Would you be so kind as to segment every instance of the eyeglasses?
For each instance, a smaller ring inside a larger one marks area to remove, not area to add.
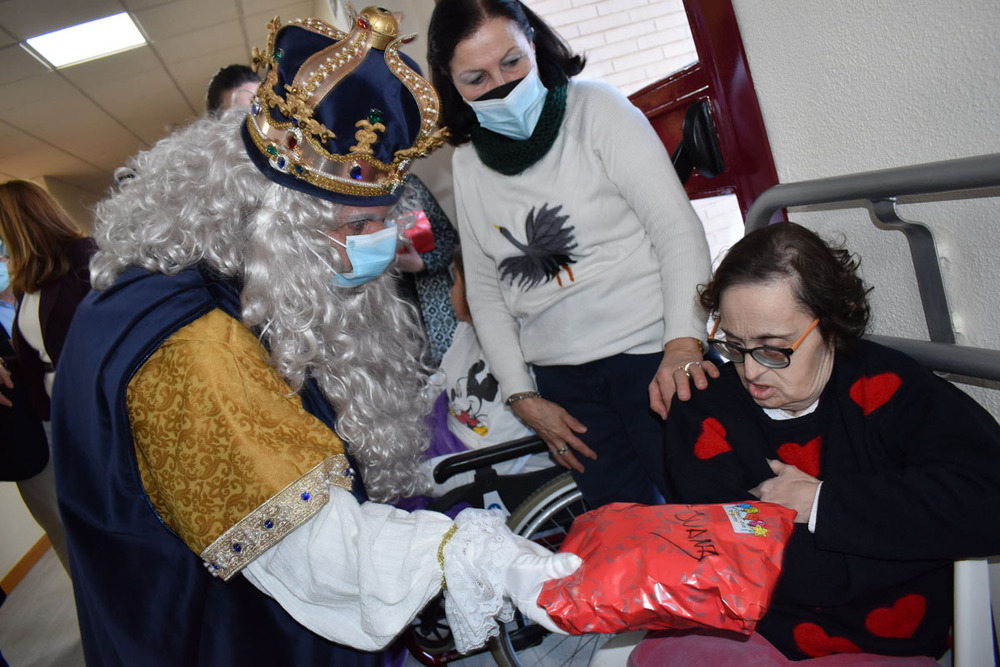
[[[750,355],[756,362],[768,368],[777,369],[785,368],[790,365],[791,356],[809,334],[818,324],[820,319],[816,318],[809,326],[789,348],[781,348],[767,345],[749,349],[736,345],[725,340],[714,339],[714,337],[719,325],[719,319],[715,324],[708,340],[709,345],[725,359],[735,363],[743,363],[746,355]]]

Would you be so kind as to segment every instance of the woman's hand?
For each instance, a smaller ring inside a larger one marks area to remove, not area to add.
[[[512,403],[511,408],[519,418],[535,431],[547,445],[555,461],[566,468],[582,472],[584,467],[574,454],[578,453],[590,459],[597,459],[596,453],[576,436],[586,432],[587,428],[559,405],[542,398],[527,398]]]
[[[666,420],[674,394],[682,401],[690,400],[691,394],[690,384],[692,380],[697,389],[705,389],[708,385],[708,377],[719,378],[720,372],[713,362],[704,360],[699,341],[694,338],[679,338],[669,341],[665,346],[664,355],[654,379],[649,386],[650,408],[662,418]]]
[[[424,262],[421,256],[410,243],[406,243],[396,257],[396,265],[402,271],[412,273],[416,273],[422,271],[425,267]]]
[[[765,502],[776,503],[793,510],[797,512],[794,522],[799,523],[808,523],[820,481],[797,468],[778,460],[767,460],[776,477],[764,481],[749,491],[754,496]]]

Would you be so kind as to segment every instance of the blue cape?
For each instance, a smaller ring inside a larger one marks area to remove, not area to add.
[[[227,583],[210,575],[197,555],[161,521],[145,493],[138,470],[126,406],[126,386],[137,369],[171,334],[217,307],[239,320],[240,306],[238,288],[206,270],[191,268],[171,277],[134,269],[123,274],[111,289],[90,293],[77,309],[60,359],[53,399],[53,442],[58,494],[69,543],[73,583],[87,664],[96,665],[350,665],[375,665],[381,662],[380,654],[363,653],[329,642],[301,626],[271,599],[239,575]],[[314,383],[309,382],[300,392],[305,408],[333,430],[335,414]],[[365,499],[359,480],[355,495]]]

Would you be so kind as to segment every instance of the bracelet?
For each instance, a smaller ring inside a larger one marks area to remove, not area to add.
[[[454,522],[445,534],[438,548],[437,558],[442,571],[442,590],[447,590],[447,585],[444,573],[444,549],[447,544],[452,538],[456,532],[458,527]]]
[[[701,355],[704,356],[705,352],[705,344],[700,338],[694,338],[699,348]],[[666,349],[666,345],[670,342],[666,343],[662,346]]]
[[[512,394],[504,403],[509,407],[514,403],[523,400],[533,398],[539,398],[542,396],[536,391],[525,391]]]

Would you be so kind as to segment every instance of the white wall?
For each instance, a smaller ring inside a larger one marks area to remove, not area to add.
[[[735,10],[781,183],[1000,152],[1000,14],[992,0],[916,0],[907,3],[852,0],[734,0]],[[995,231],[1000,223],[1000,202],[997,198],[901,206],[902,216],[929,224],[938,242],[943,277],[959,344],[1000,349],[1000,246]],[[928,339],[907,246],[902,232],[877,228],[865,208],[790,213],[790,217],[830,237],[845,236],[849,247],[861,255],[864,277],[875,285],[873,333]],[[996,389],[962,386],[1000,417],[1000,393]]]

